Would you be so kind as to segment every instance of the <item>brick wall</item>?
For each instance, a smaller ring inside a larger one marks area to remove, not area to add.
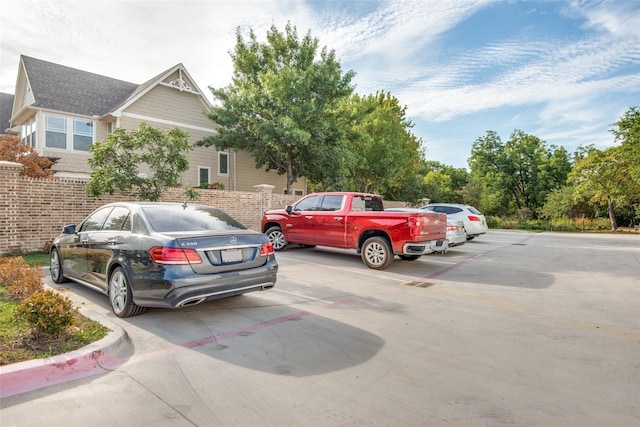
[[[104,195],[98,198],[90,197],[85,194],[85,180],[64,178],[58,179],[39,179],[20,176],[22,165],[16,163],[0,161],[0,255],[16,250],[29,251],[40,250],[57,235],[65,224],[77,224],[96,208],[107,203],[132,199],[121,195]],[[196,203],[214,206],[227,212],[249,228],[259,230],[263,210],[281,208],[292,203],[300,197],[272,193],[270,186],[258,186],[255,192],[243,192],[196,189],[201,195]],[[182,202],[186,200],[183,188],[172,188],[167,191],[162,201],[173,202]]]

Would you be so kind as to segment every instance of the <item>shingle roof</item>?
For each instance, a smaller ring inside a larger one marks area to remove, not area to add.
[[[23,55],[22,58],[35,101],[32,106],[36,107],[89,116],[96,115],[100,116],[112,111],[121,104],[138,88],[137,84],[131,83],[29,57]]]
[[[9,121],[11,117],[14,99],[14,95],[4,93],[0,93],[0,134],[3,134],[10,125]]]

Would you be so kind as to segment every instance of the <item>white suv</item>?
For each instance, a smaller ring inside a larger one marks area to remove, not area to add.
[[[447,214],[448,218],[463,221],[465,230],[467,235],[466,239],[470,240],[478,236],[487,232],[488,228],[485,217],[482,213],[470,205],[462,204],[440,203],[431,203],[420,208],[431,211],[443,213]]]

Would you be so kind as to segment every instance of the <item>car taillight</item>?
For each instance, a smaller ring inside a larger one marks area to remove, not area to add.
[[[157,264],[170,265],[175,265],[198,264],[203,262],[201,258],[195,249],[187,249],[167,247],[154,247],[149,250],[149,254],[153,262]]]
[[[274,251],[273,246],[271,242],[267,242],[262,244],[260,250],[260,256],[266,256],[274,254]]]
[[[480,221],[480,218],[478,216],[470,215],[468,217],[469,221]]]
[[[408,219],[408,223],[411,237],[412,236],[418,236],[422,233],[420,233],[420,228],[421,224],[419,219],[416,217],[410,216]]]

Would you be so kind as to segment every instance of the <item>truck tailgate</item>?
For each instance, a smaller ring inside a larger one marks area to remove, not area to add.
[[[420,228],[421,237],[425,239],[425,240],[442,239],[446,238],[446,233],[447,215],[443,213],[428,212],[426,213],[420,214],[421,227]]]

